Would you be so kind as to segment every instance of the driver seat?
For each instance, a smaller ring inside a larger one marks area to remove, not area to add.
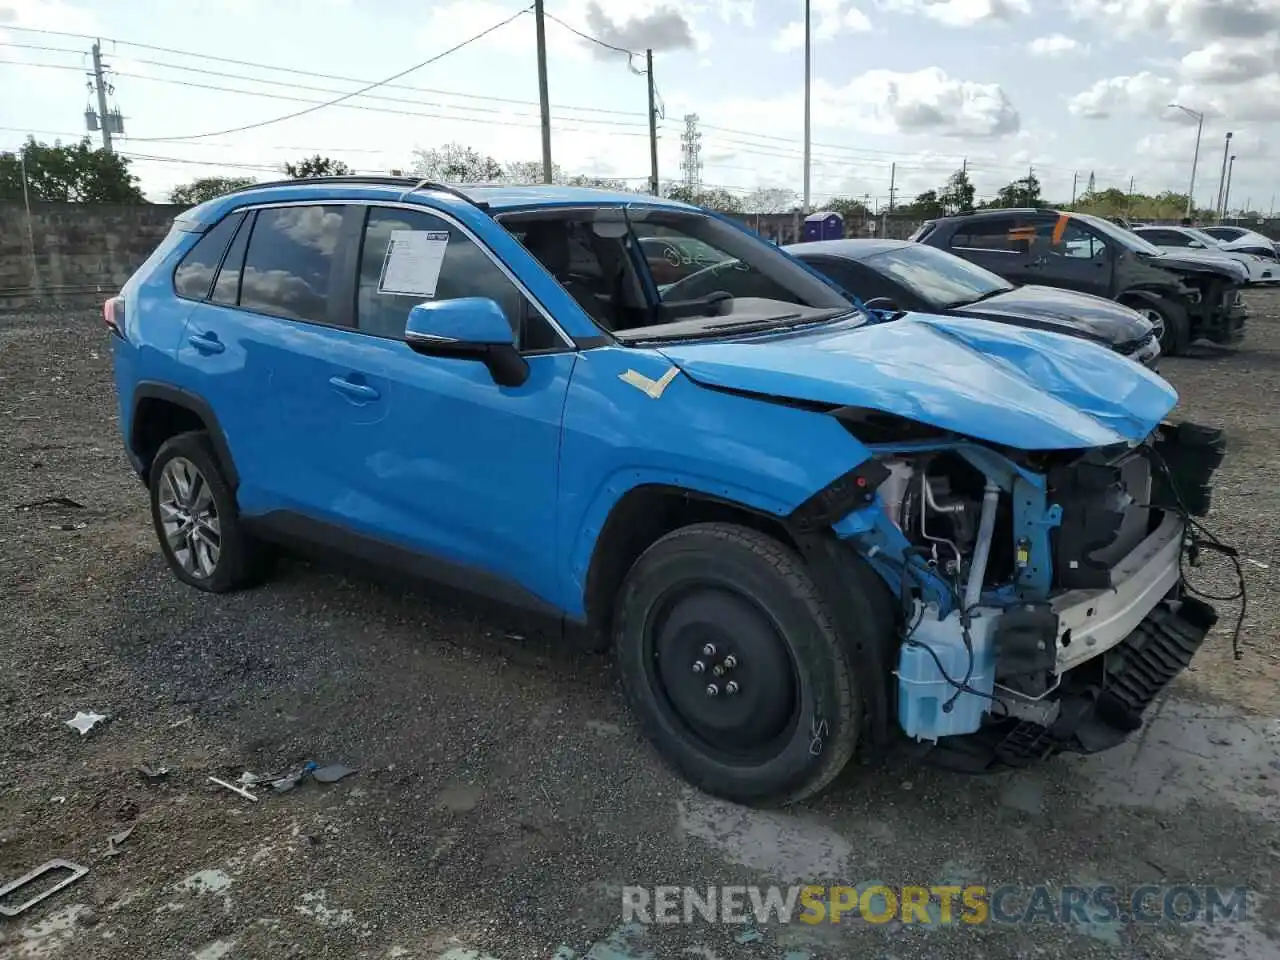
[[[569,229],[567,221],[534,221],[526,230],[522,243],[531,254],[543,265],[594,321],[606,329],[613,329],[615,325],[605,306],[595,291],[587,284],[575,278],[571,271],[571,255]]]

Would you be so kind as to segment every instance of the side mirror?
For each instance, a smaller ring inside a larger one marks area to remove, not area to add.
[[[497,385],[510,387],[521,386],[528,378],[530,368],[518,351],[512,327],[500,305],[492,299],[475,297],[419,303],[411,309],[406,322],[405,340],[410,349],[427,356],[477,360],[485,364]]]
[[[1193,240],[1189,242],[1188,247],[1192,248],[1196,248],[1203,249],[1205,245],[1201,242],[1197,240]]]

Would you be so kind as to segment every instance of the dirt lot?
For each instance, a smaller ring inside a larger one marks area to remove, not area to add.
[[[422,594],[291,561],[266,588],[217,599],[181,587],[161,565],[143,495],[120,450],[107,348],[97,315],[0,318],[0,883],[58,856],[90,867],[88,876],[17,919],[0,919],[2,958],[196,957],[202,960],[280,956],[478,960],[665,958],[1044,958],[1088,956],[1250,958],[1280,957],[1280,723],[1275,693],[1280,675],[1280,484],[1280,292],[1253,294],[1250,337],[1242,348],[1164,362],[1186,417],[1225,426],[1232,445],[1217,486],[1211,526],[1240,549],[1250,593],[1240,663],[1229,652],[1235,606],[1222,603],[1223,623],[1140,737],[1104,757],[1058,759],[1033,771],[967,779],[896,761],[883,770],[853,766],[821,800],[783,814],[740,810],[689,791],[658,762],[622,709],[608,660],[506,635],[504,625]],[[1114,922],[989,926],[883,924],[623,927],[622,885],[822,883],[1214,884],[1252,888],[1245,918],[1233,922],[1171,926]],[[313,782],[251,803],[207,780],[293,769],[308,761],[350,764],[358,773],[328,787]],[[1231,589],[1229,569],[1210,556],[1196,579],[1215,593]],[[110,716],[85,737],[64,723],[81,709]],[[19,506],[58,495],[73,498],[85,508]],[[171,771],[153,783],[136,770],[143,762]],[[131,827],[118,855],[107,856],[108,837]]]

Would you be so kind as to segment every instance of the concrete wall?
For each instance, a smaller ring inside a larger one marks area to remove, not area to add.
[[[138,205],[33,203],[29,225],[25,207],[20,203],[0,202],[0,309],[21,309],[44,305],[84,306],[96,303],[115,293],[167,233],[174,217],[187,208],[175,205],[147,204]]]

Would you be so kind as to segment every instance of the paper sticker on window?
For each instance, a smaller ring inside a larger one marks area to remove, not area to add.
[[[390,234],[377,290],[381,294],[415,296],[429,299],[434,298],[449,239],[449,231],[394,230]]]

